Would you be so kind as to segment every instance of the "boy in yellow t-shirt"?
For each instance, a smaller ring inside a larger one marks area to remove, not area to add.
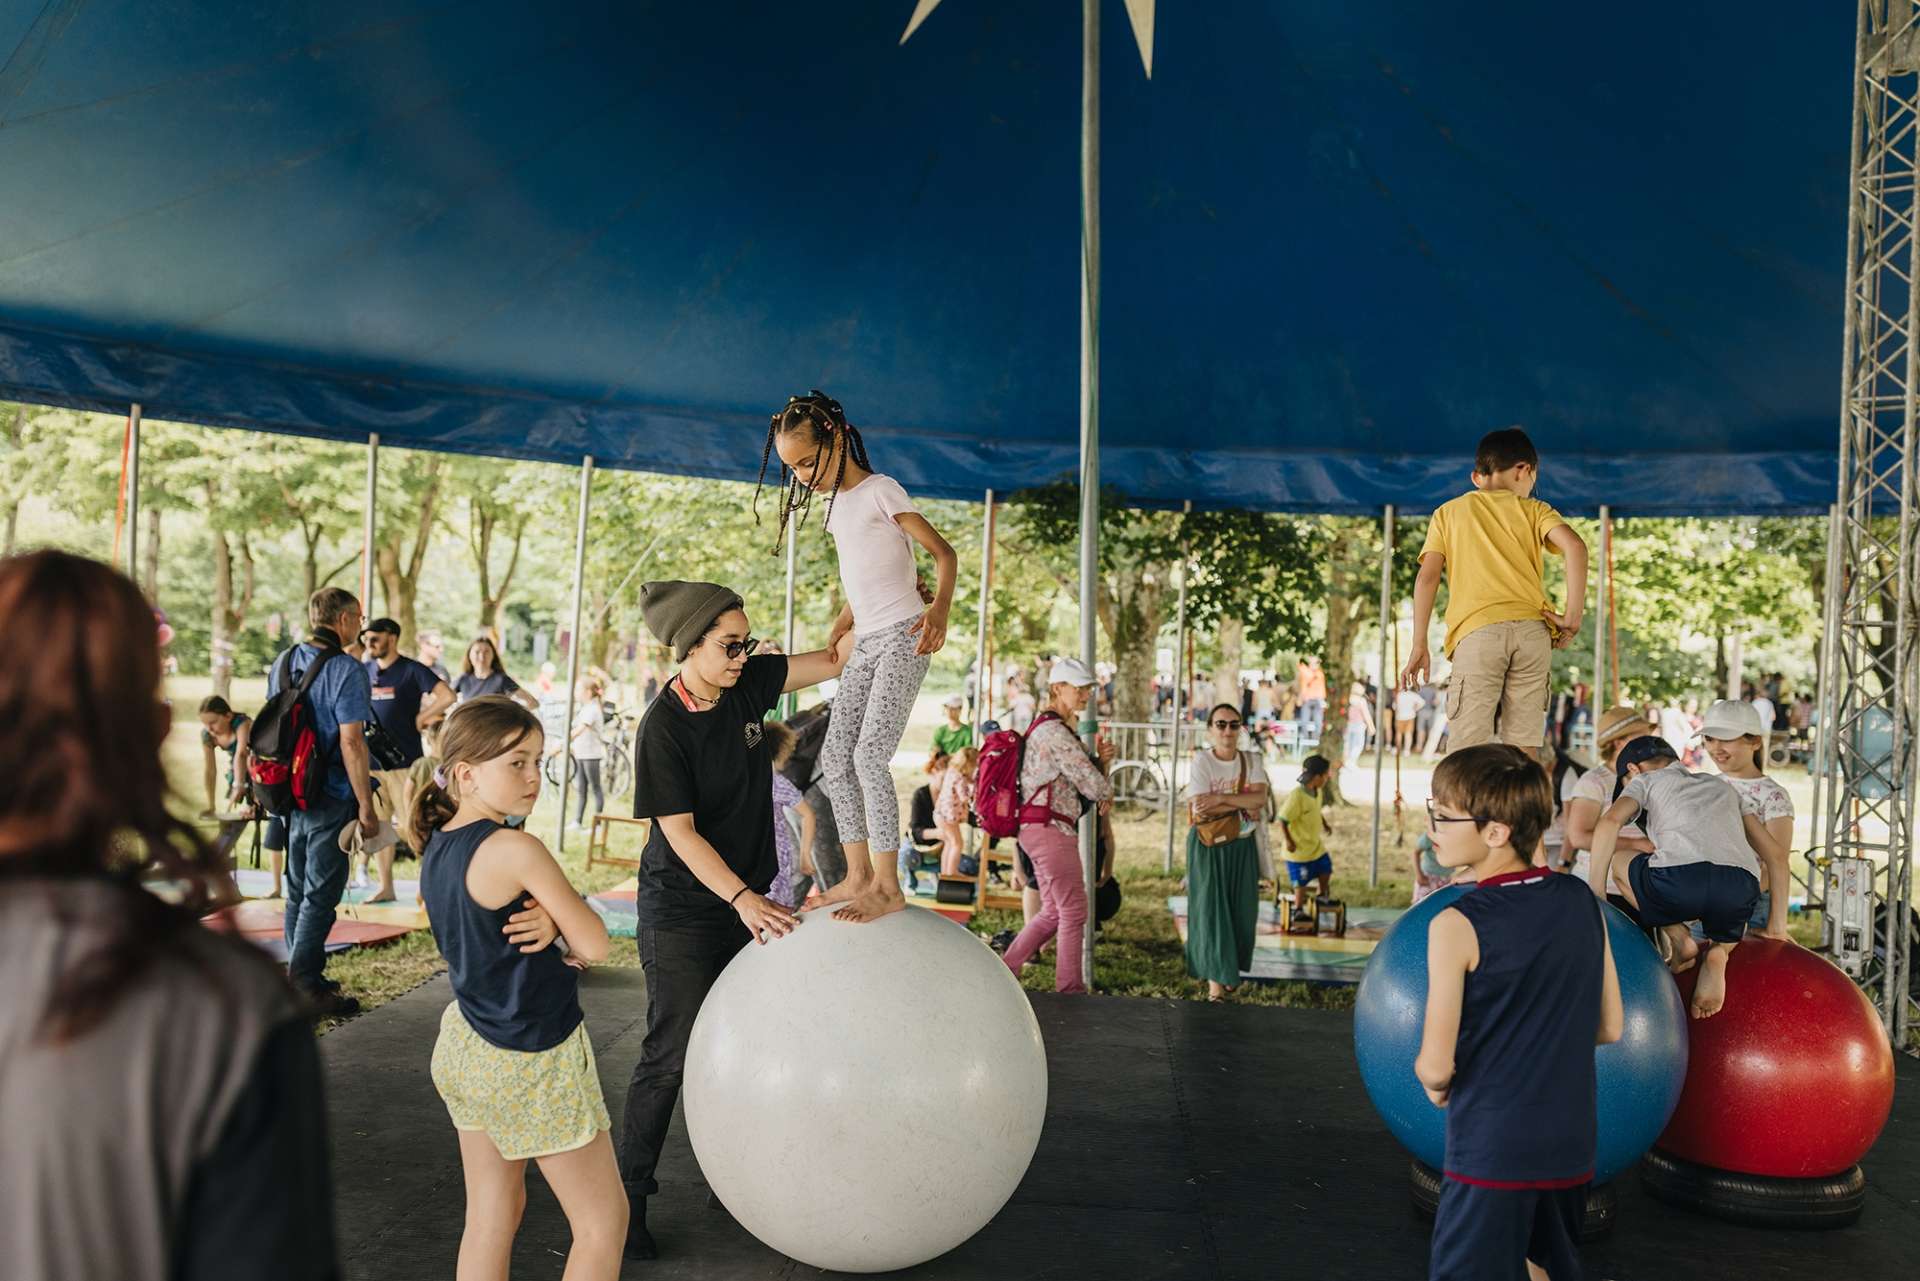
[[[1580,628],[1587,574],[1586,545],[1552,507],[1531,497],[1538,475],[1538,455],[1525,431],[1511,428],[1490,433],[1479,442],[1471,479],[1475,489],[1434,511],[1422,551],[1414,598],[1413,647],[1400,679],[1402,688],[1418,688],[1431,666],[1426,637],[1438,588],[1444,573],[1450,588],[1444,649],[1452,662],[1447,708],[1451,750],[1496,741],[1535,751],[1543,743],[1552,649],[1569,646]],[[1542,585],[1542,549],[1566,556],[1569,601],[1563,615],[1552,610]]]
[[[1286,847],[1285,858],[1289,879],[1293,887],[1296,911],[1306,911],[1309,884],[1316,881],[1319,897],[1329,897],[1332,865],[1324,843],[1324,824],[1320,793],[1330,775],[1330,762],[1318,755],[1310,755],[1303,762],[1298,786],[1288,797],[1277,815]]]

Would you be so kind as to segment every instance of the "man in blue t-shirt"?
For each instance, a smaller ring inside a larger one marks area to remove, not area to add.
[[[439,719],[455,700],[451,687],[424,664],[399,653],[400,625],[391,618],[377,618],[361,633],[366,656],[361,662],[369,677],[372,714],[386,735],[405,754],[402,767],[373,770],[377,816],[403,829],[411,809],[411,766],[423,756],[422,732]],[[395,848],[383,835],[364,858],[378,865],[378,886],[366,902],[390,902],[396,899],[393,870]],[[358,870],[361,884],[366,870],[364,862]]]
[[[344,828],[357,821],[363,837],[379,831],[363,727],[370,713],[370,682],[363,666],[342,650],[327,658],[306,695],[324,772],[320,795],[308,808],[289,811],[285,882],[285,932],[289,978],[323,1015],[342,1016],[357,1012],[359,1003],[324,978],[325,947],[347,879],[347,858],[338,841]],[[285,684],[295,684],[325,649],[335,649],[358,635],[363,616],[357,598],[342,588],[322,588],[308,600],[312,635],[275,661],[268,679],[269,698]]]

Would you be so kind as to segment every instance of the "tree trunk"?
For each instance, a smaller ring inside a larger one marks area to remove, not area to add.
[[[1354,647],[1368,609],[1377,607],[1377,591],[1358,567],[1360,562],[1344,549],[1349,539],[1336,538],[1330,555],[1328,576],[1326,641],[1321,663],[1326,676],[1327,698],[1321,739],[1316,750],[1332,764],[1332,775],[1324,791],[1323,803],[1342,804],[1346,801],[1339,788],[1340,766],[1344,763],[1344,732],[1349,692],[1353,679]]]
[[[402,629],[402,649],[411,648],[411,638],[415,633],[415,595],[417,580],[415,575],[403,572],[399,546],[391,543],[381,543],[376,550],[376,573],[382,588],[385,615],[393,618]]]
[[[1725,627],[1716,629],[1715,642],[1715,656],[1713,686],[1714,690],[1724,690],[1728,684],[1728,670],[1727,637]]]
[[[157,603],[159,599],[158,582],[162,528],[162,509],[156,505],[150,505],[146,511],[147,532],[142,550],[142,565],[141,570],[142,584],[149,599]]]
[[[212,681],[212,693],[224,699],[230,697],[233,665],[233,636],[232,629],[234,589],[232,550],[225,532],[215,531],[213,535],[214,571],[210,642],[210,669]]]
[[[0,555],[11,555],[16,544],[17,523],[20,504],[18,500],[9,500],[6,509],[4,525],[4,543],[0,545]]]
[[[1113,650],[1115,667],[1115,718],[1122,722],[1146,722],[1152,719],[1152,680],[1154,672],[1154,648],[1164,619],[1163,584],[1166,579],[1164,567],[1135,565],[1117,569],[1102,577],[1097,590],[1097,614]]]
[[[1245,631],[1244,622],[1237,617],[1221,617],[1217,633],[1220,655],[1213,679],[1216,702],[1232,703],[1237,709],[1240,705],[1240,683]]]
[[[376,544],[375,569],[383,590],[386,616],[392,617],[402,629],[398,647],[404,652],[414,650],[416,633],[415,598],[420,575],[433,531],[439,493],[441,459],[434,455],[425,464],[426,485],[419,500],[411,550],[406,547],[407,530],[389,530],[386,539]],[[362,602],[364,608],[371,614],[370,602]]]
[[[504,613],[522,549],[526,524],[524,517],[515,524],[509,562],[496,588],[489,591],[486,578],[482,577],[482,599],[481,622],[482,629],[498,634],[505,622]]]

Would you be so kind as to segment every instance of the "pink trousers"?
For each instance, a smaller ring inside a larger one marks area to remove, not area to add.
[[[1082,969],[1082,938],[1088,915],[1088,903],[1077,835],[1062,832],[1052,824],[1020,826],[1018,839],[1033,864],[1043,907],[1022,930],[1003,957],[1015,974],[1050,940],[1058,936],[1060,942],[1056,949],[1056,991],[1063,993],[1086,993]]]

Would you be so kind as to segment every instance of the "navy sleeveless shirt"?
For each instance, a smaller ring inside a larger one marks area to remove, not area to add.
[[[1568,1188],[1589,1181],[1594,1169],[1596,1134],[1595,1052],[1603,981],[1605,928],[1600,904],[1582,879],[1541,869],[1528,869],[1490,878],[1451,905],[1469,920],[1478,939],[1479,966],[1467,974],[1455,1059],[1455,1078],[1446,1112],[1445,1174],[1458,1182],[1498,1188]]]
[[[487,1042],[506,1049],[533,1052],[549,1049],[566,1039],[583,1019],[577,995],[579,972],[566,964],[556,945],[532,954],[522,954],[501,932],[509,917],[521,909],[521,896],[502,908],[489,910],[474,902],[466,888],[467,871],[478,847],[502,826],[483,819],[454,830],[437,830],[428,842],[422,858],[421,890],[437,944],[448,963],[452,989],[467,1023]]]

